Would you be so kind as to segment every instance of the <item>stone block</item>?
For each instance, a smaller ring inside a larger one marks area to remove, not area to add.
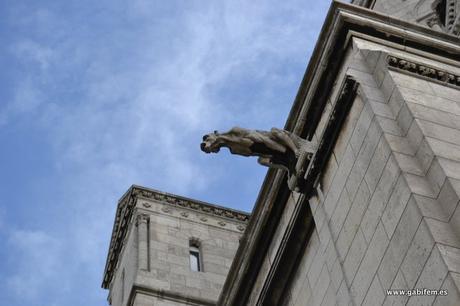
[[[344,273],[339,259],[337,258],[335,262],[334,263],[333,268],[330,274],[331,274],[331,282],[333,286],[336,290],[336,292],[338,291],[342,281],[344,278]]]
[[[360,149],[368,129],[371,123],[374,116],[373,111],[368,103],[365,103],[354,129],[353,133],[349,142],[352,148],[356,157]]]
[[[347,75],[353,76],[360,84],[369,86],[374,88],[377,89],[377,85],[373,77],[370,73],[357,70],[352,68],[348,68],[347,71]]]
[[[322,268],[325,264],[325,260],[321,251],[318,250],[315,255],[314,258],[313,262],[311,263],[310,268],[307,274],[308,279],[310,284],[316,284],[316,283],[321,272]]]
[[[384,133],[393,134],[391,135],[400,136],[404,136],[405,134],[404,132],[399,125],[397,121],[389,118],[378,116],[376,116],[378,122],[380,126]]]
[[[457,234],[453,229],[450,224],[437,220],[429,218],[425,218],[426,222],[434,239],[437,243],[441,243],[456,247],[460,247],[460,238]]]
[[[391,93],[391,95],[389,99],[388,104],[394,115],[396,116],[399,112],[401,108],[405,103],[405,101],[402,95],[398,89],[397,87],[392,87],[394,88]]]
[[[397,161],[402,171],[408,173],[417,175],[422,176],[424,175],[424,171],[422,170],[420,165],[418,159],[412,156],[400,153],[394,152],[393,151],[393,155]]]
[[[401,128],[402,132],[403,135],[407,134],[407,133],[414,118],[410,110],[407,105],[407,103],[404,103],[399,112],[396,121],[397,121],[400,128]]]
[[[395,86],[390,74],[389,75],[388,71],[385,71],[383,80],[381,84],[380,88],[385,97],[387,103],[389,103],[390,97],[392,96]],[[393,114],[398,114],[396,113],[394,111]],[[391,108],[392,110],[393,111],[393,108]]]
[[[412,124],[406,136],[407,136],[407,140],[416,153],[418,149],[419,151],[420,144],[422,141],[424,137],[423,133],[418,124],[416,119],[412,121]]]
[[[397,136],[389,134],[384,134],[386,140],[392,151],[395,152],[402,153],[408,155],[415,155],[416,150],[414,149],[405,137]]]
[[[304,305],[309,301],[312,299],[312,290],[310,285],[307,279],[306,278],[302,284],[302,285],[301,289],[295,299],[295,304],[293,305],[300,305],[298,306]]]
[[[440,289],[441,286],[448,272],[441,255],[437,247],[434,247],[414,288]],[[410,306],[430,305],[433,303],[435,296],[411,296],[406,304]]]
[[[377,270],[379,262],[381,261],[389,242],[388,238],[385,232],[381,223],[379,223],[370,243],[366,253],[362,261],[354,278],[352,283],[351,290],[355,303],[360,306],[364,299],[364,298]]]
[[[371,107],[375,114],[380,116],[395,120],[396,118],[397,117],[393,114],[392,110],[387,103],[377,101],[369,100]]]
[[[440,123],[449,127],[454,128],[460,130],[460,116],[450,112],[448,112],[416,103],[407,101],[406,103],[415,118],[421,119],[432,122],[436,123]]]
[[[330,220],[330,228],[333,239],[336,241],[344,223],[351,205],[351,201],[349,199],[348,194],[345,189],[343,189],[339,200],[339,204],[336,207]]]
[[[427,172],[426,176],[428,180],[431,184],[431,186],[433,190],[438,196],[439,198],[439,193],[441,189],[445,183],[446,179],[446,176],[437,158],[434,158]]]
[[[433,186],[428,181],[425,177],[411,174],[409,173],[404,173],[404,176],[411,191],[416,194],[424,196],[433,198],[437,198],[437,192],[432,188]]]
[[[429,82],[413,76],[406,75],[406,74],[393,71],[389,72],[395,84],[401,89],[410,89],[421,92],[422,93],[435,94],[431,87],[430,88]]]
[[[435,83],[436,82],[429,82],[429,85],[432,89],[435,94],[439,97],[450,100],[454,102],[460,102],[460,92],[458,89],[450,87]]]
[[[396,275],[403,260],[420,223],[422,217],[421,216],[416,205],[415,200],[411,199],[407,206],[395,231],[393,236],[391,238],[389,245],[381,262],[378,271],[379,278],[381,283],[384,288],[389,288],[393,282]]]
[[[334,154],[331,154],[331,156],[328,161],[326,165],[325,169],[321,175],[321,184],[320,182],[322,192],[327,195],[328,192],[332,183],[332,181],[335,175],[338,168],[338,165]]]
[[[381,137],[375,151],[369,166],[364,176],[364,180],[365,180],[370,190],[372,193],[375,189],[390,155],[390,148],[387,143],[386,137]]]
[[[339,167],[333,180],[332,184],[328,193],[325,200],[324,205],[325,212],[329,219],[331,215],[337,204],[341,192],[345,185],[348,176],[354,163],[354,157],[351,148],[351,146],[347,146],[343,159],[339,162]]]
[[[385,298],[385,294],[383,289],[377,276],[376,274],[371,284],[364,300],[362,304],[364,306],[369,306],[382,305]]]
[[[446,277],[441,287],[442,290],[447,290],[448,295],[440,295],[436,297],[433,306],[459,306],[460,296],[458,289],[458,287],[455,283],[451,275],[451,273],[449,273]]]
[[[360,118],[361,118],[361,114],[364,107],[364,103],[361,97],[358,95],[354,101],[352,106],[344,122],[336,142],[334,149],[334,153],[339,161],[341,160],[348,144],[352,136]]]
[[[336,299],[335,290],[331,283],[330,283],[327,289],[324,297],[320,305],[323,306],[335,306],[336,304]]]
[[[360,84],[360,91],[366,98],[369,101],[379,102],[383,104],[386,104],[387,100],[386,98],[380,89],[373,86],[371,86],[364,84]]]
[[[345,187],[347,189],[350,199],[353,200],[355,196],[357,190],[368,168],[375,151],[380,139],[381,131],[377,124],[375,119],[371,124],[366,135],[364,142],[356,158],[355,162],[346,182]]]
[[[356,232],[358,229],[361,222],[361,219],[367,207],[370,195],[369,191],[365,182],[363,181],[358,190],[357,195],[348,214],[346,218],[343,226],[336,243],[337,250],[341,261],[343,262],[352,242]]]
[[[337,306],[349,306],[351,302],[351,297],[349,289],[345,279],[344,279],[341,284],[337,292],[337,296],[336,294],[337,300]]]
[[[449,218],[445,212],[442,208],[442,206],[439,201],[435,199],[413,194],[414,198],[416,201],[421,212],[422,216],[436,219],[444,222],[448,222]]]
[[[408,298],[407,296],[399,296],[387,295],[385,298],[383,305],[386,306],[406,305]],[[391,288],[387,288],[383,287],[384,290],[393,289],[412,289],[408,287],[406,282],[401,272],[398,272],[392,285],[391,284]]]
[[[434,240],[425,222],[422,221],[414,237],[403,261],[400,268],[403,274],[409,288],[413,288],[431,252],[434,245]]]
[[[350,248],[346,256],[344,261],[343,266],[344,273],[348,283],[352,283],[356,272],[366,252],[368,246],[366,241],[363,235],[359,229],[358,230],[355,235]]]
[[[457,145],[460,145],[460,130],[455,129],[448,127],[435,123],[419,119],[415,119],[419,125],[424,135],[430,137],[447,142]]]
[[[388,237],[392,237],[394,231],[400,219],[402,214],[405,209],[411,193],[403,176],[400,175],[391,195],[388,203],[382,215],[382,222],[387,233]]]
[[[437,244],[437,246],[446,264],[449,271],[454,271],[452,272],[460,273],[460,249],[455,247],[453,247],[446,245],[441,244]]]
[[[427,141],[425,137],[419,142],[419,145],[415,156],[419,163],[421,171],[424,173],[428,170],[431,165],[432,162],[435,154],[434,153],[431,146]]]
[[[317,282],[311,282],[309,283],[314,284],[312,289],[312,301],[311,305],[321,305],[322,300],[323,300],[330,283],[330,278],[328,270],[325,264],[323,264],[321,268],[322,268],[319,276],[317,280]]]
[[[442,158],[438,158],[438,161],[444,172],[447,177],[452,178],[458,180],[460,180],[460,163],[452,160]]]
[[[454,160],[455,161],[460,162],[460,146],[437,139],[429,137],[427,137],[426,140],[435,155],[448,159]],[[460,116],[459,118],[459,123],[460,121]]]
[[[387,203],[400,172],[399,167],[395,161],[394,157],[390,156],[381,177],[375,190],[370,201],[368,208],[365,213],[362,220],[361,225],[365,239],[369,242],[373,234],[384,209]]]

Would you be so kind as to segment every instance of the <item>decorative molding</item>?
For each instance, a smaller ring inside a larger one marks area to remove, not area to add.
[[[172,211],[171,208],[167,207],[162,207],[161,210],[166,213],[170,213]]]
[[[133,190],[133,195],[140,196],[144,198],[149,199],[165,202],[173,206],[186,208],[210,214],[221,217],[223,217],[240,221],[248,221],[250,214],[240,212],[222,207],[217,206],[207,203],[177,196],[169,194],[165,194],[161,192],[136,186]]]
[[[388,56],[387,59],[388,66],[396,70],[405,72],[414,75],[432,80],[442,84],[452,85],[453,86],[460,87],[460,75],[457,75],[445,70],[440,69],[417,63],[393,56]]]

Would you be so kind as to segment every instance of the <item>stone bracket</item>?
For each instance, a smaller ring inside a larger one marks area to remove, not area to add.
[[[331,112],[328,119],[327,124],[321,137],[316,151],[309,159],[308,167],[305,172],[303,179],[297,181],[297,190],[308,195],[316,190],[315,188],[319,181],[319,177],[323,168],[329,159],[345,119],[350,109],[357,94],[357,91],[359,84],[353,77],[347,76],[341,87],[340,92]]]

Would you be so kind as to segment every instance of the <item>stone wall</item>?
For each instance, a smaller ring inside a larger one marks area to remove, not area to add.
[[[458,305],[460,281],[460,247],[459,238],[460,209],[457,209],[460,192],[460,111],[460,88],[439,77],[420,72],[419,64],[458,75],[458,63],[451,65],[398,50],[380,46],[355,38],[353,44],[338,80],[345,74],[353,75],[360,84],[359,93],[348,116],[322,178],[319,193],[310,200],[316,226],[287,295],[286,305],[405,305]],[[448,296],[433,296],[391,297],[386,294],[386,289],[414,289],[448,289]],[[323,119],[315,133],[319,139],[331,105],[326,107]],[[406,61],[392,66],[390,55]],[[405,65],[408,61],[418,66]]]
[[[212,305],[216,302],[239,244],[239,240],[246,226],[246,222],[225,217],[226,210],[218,207],[214,207],[222,216],[211,214],[212,209],[192,209],[178,205],[172,205],[166,201],[138,197],[135,202],[134,213],[131,221],[130,227],[110,289],[110,296],[111,304],[116,306],[121,305]],[[202,267],[202,271],[198,272],[192,271],[190,265],[190,244],[191,240],[199,245]]]

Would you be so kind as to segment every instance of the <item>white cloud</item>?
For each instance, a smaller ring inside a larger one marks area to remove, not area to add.
[[[18,42],[13,46],[11,50],[16,56],[24,61],[29,61],[33,64],[38,64],[39,68],[44,71],[49,67],[50,63],[53,59],[55,54],[53,50],[49,47],[45,45],[42,45],[34,41],[30,40],[23,40]]]
[[[28,301],[32,301],[41,295],[43,291],[46,287],[49,292],[50,281],[54,282],[64,276],[64,266],[62,266],[63,248],[62,242],[48,234],[42,231],[16,230],[10,233],[8,243],[12,251],[15,255],[14,266],[15,264],[15,273],[7,278],[6,285],[10,291],[14,293],[23,300]],[[62,290],[65,290],[65,286],[66,280],[61,280]]]

